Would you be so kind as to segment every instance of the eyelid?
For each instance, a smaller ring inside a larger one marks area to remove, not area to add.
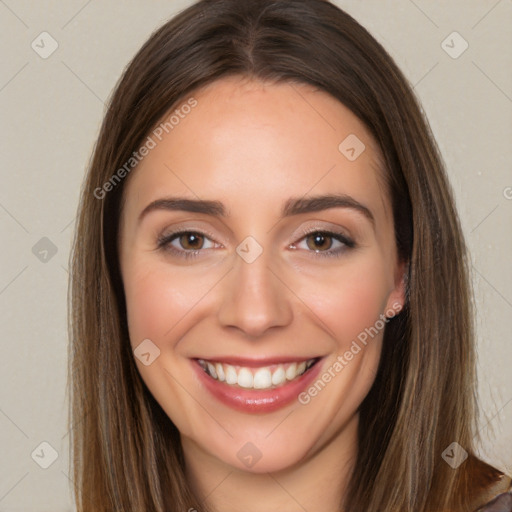
[[[307,227],[302,227],[295,233],[294,238],[298,236],[302,236],[303,237],[316,232],[329,233],[335,234],[351,240],[354,238],[348,233],[348,230],[338,227],[334,228],[329,226],[325,227],[320,226],[317,224]]]
[[[162,234],[157,237],[157,243],[159,246],[164,243],[169,239],[177,237],[177,235],[180,235],[188,233],[193,233],[201,235],[206,238],[207,238],[215,244],[222,245],[215,240],[215,235],[207,230],[203,229],[190,228],[183,226],[169,231],[164,230]],[[186,252],[192,252],[191,250]]]
[[[316,221],[316,222],[305,225],[296,230],[293,236],[297,241],[297,242],[314,233],[321,233],[326,234],[331,237],[339,239],[349,248],[355,247],[358,243],[356,245],[356,239],[360,239],[357,233],[353,235],[351,231],[347,228],[338,224],[328,223],[320,221]],[[321,224],[328,224],[324,226]]]

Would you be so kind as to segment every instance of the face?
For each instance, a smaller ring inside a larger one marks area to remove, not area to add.
[[[280,471],[317,454],[345,436],[348,426],[357,424],[358,408],[372,385],[378,365],[386,317],[397,313],[404,301],[403,268],[397,258],[390,201],[385,190],[377,146],[365,126],[336,99],[307,85],[273,84],[230,78],[215,82],[194,94],[193,108],[180,109],[179,122],[151,134],[155,144],[127,180],[120,229],[120,261],[126,299],[130,339],[137,368],[151,393],[180,431],[185,454],[254,473]]]

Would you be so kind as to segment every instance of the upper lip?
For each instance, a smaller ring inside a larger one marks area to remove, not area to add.
[[[279,364],[283,364],[295,362],[307,361],[311,359],[319,359],[321,356],[278,356],[266,358],[245,358],[229,356],[214,356],[208,357],[195,358],[197,359],[201,359],[205,361],[210,361],[229,364],[233,366],[254,367],[269,366]]]

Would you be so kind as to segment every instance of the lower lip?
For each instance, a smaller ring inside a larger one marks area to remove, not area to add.
[[[217,399],[221,402],[237,410],[248,413],[266,413],[274,411],[284,407],[297,399],[298,395],[306,389],[319,374],[321,367],[321,358],[315,365],[299,377],[277,388],[264,390],[248,389],[244,389],[221,382],[209,376],[203,369],[196,360],[192,361],[193,366],[198,375],[200,381],[209,392]]]

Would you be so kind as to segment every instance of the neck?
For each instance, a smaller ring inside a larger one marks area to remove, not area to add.
[[[182,436],[182,445],[185,458],[187,478],[196,496],[211,512],[267,512],[272,509],[282,512],[296,512],[301,509],[310,512],[339,512],[355,462],[357,454],[357,432],[358,418],[356,414],[335,436],[326,440],[319,446],[314,446],[308,455],[292,466],[266,473],[256,473],[241,470],[227,464],[205,451],[189,438]]]

